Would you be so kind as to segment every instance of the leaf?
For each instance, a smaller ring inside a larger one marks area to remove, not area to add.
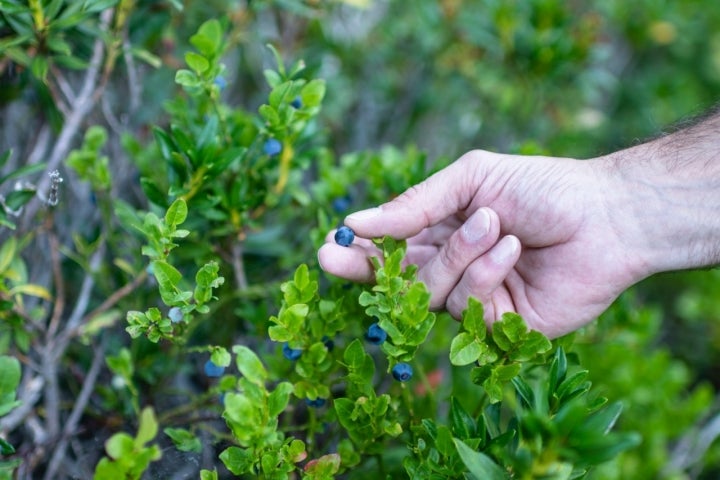
[[[165,216],[165,223],[174,230],[176,226],[182,224],[186,220],[188,213],[188,209],[186,201],[181,198],[176,199],[168,209]]]
[[[241,475],[250,471],[252,467],[254,459],[252,455],[248,450],[233,446],[231,446],[222,452],[219,457],[228,470],[235,475]]]
[[[162,431],[170,438],[177,449],[184,452],[189,452],[200,453],[202,450],[202,444],[199,438],[198,438],[188,430],[180,428],[171,428],[167,427]]]
[[[487,327],[484,321],[484,311],[482,303],[473,297],[468,297],[468,306],[462,313],[462,327],[469,333],[481,340],[485,338],[487,330]]]
[[[4,274],[7,269],[15,257],[17,252],[17,241],[15,237],[11,235],[0,248],[0,275]]]
[[[463,408],[455,396],[451,397],[451,405],[449,415],[452,432],[454,436],[464,440],[465,439],[476,437],[476,424],[471,417]]]
[[[27,165],[19,168],[0,178],[0,185],[10,180],[15,179],[41,171],[47,166],[43,163],[39,163],[37,164]]]
[[[255,353],[246,346],[236,345],[232,349],[236,356],[236,362],[238,369],[242,375],[250,381],[260,386],[264,386],[265,381],[267,378],[267,372],[262,363]]]
[[[453,365],[462,366],[476,362],[481,351],[480,345],[476,342],[475,337],[471,334],[466,332],[462,332],[452,339],[450,350],[450,360]]]
[[[285,410],[289,402],[290,396],[294,389],[293,385],[288,382],[281,382],[269,396],[268,401],[268,413],[271,418],[276,417]]]
[[[6,197],[5,202],[6,206],[13,210],[17,210],[23,206],[27,203],[35,196],[36,192],[34,189],[24,189],[22,190],[15,190],[9,193]]]
[[[39,285],[33,284],[24,284],[22,285],[18,285],[14,287],[8,292],[10,295],[21,294],[28,295],[44,299],[50,301],[52,300],[52,296],[49,291],[45,288]]]
[[[471,474],[478,480],[506,480],[510,478],[508,474],[489,457],[481,452],[473,450],[461,440],[454,438],[453,440],[459,455],[462,461],[468,469]]]
[[[185,60],[189,67],[197,73],[201,74],[209,69],[210,65],[207,59],[203,56],[194,52],[187,52],[185,55]]]
[[[135,439],[135,447],[138,449],[142,448],[147,443],[154,439],[158,431],[158,423],[154,411],[152,407],[147,407],[142,410],[140,415],[138,432]]]

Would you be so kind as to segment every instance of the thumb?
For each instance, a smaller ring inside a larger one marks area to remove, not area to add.
[[[476,152],[470,152],[417,185],[411,187],[398,197],[378,207],[356,212],[347,216],[344,223],[351,228],[361,237],[367,238],[380,237],[386,235],[399,239],[412,237],[423,230],[468,207],[478,189]]]

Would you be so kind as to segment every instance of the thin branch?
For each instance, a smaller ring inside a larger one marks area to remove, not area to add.
[[[96,100],[95,92],[98,88],[98,78],[105,52],[104,35],[100,34],[93,46],[93,51],[83,83],[72,109],[65,119],[63,126],[48,159],[48,170],[51,171],[57,168],[68,153],[72,145],[73,140],[78,132],[84,119],[94,107]],[[31,222],[41,205],[41,200],[37,196],[26,205],[26,222]],[[113,13],[113,9],[108,9],[101,13],[101,31],[106,33]],[[49,179],[45,178],[38,184],[38,191],[43,192],[47,190],[50,183]]]
[[[23,422],[32,411],[39,400],[42,393],[45,382],[42,376],[30,377],[24,384],[18,395],[21,402],[20,406],[13,410],[6,416],[0,420],[0,432],[8,432],[12,431]]]
[[[64,457],[68,442],[75,431],[87,404],[93,391],[104,360],[105,347],[103,341],[95,350],[92,363],[70,415],[66,422],[62,432],[62,437],[56,446],[53,454],[46,471],[44,479],[48,480],[53,479]]]
[[[232,254],[232,264],[237,288],[240,290],[244,290],[248,288],[248,283],[243,261],[243,250],[241,242],[238,241],[233,243],[231,248]]]
[[[55,300],[52,313],[47,332],[47,337],[48,343],[51,343],[59,326],[60,319],[64,310],[65,304],[65,285],[61,269],[60,252],[60,247],[58,239],[54,229],[54,216],[52,212],[46,218],[46,228],[48,235],[49,246],[53,279],[55,286]]]

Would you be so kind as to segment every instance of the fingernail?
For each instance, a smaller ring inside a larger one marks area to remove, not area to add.
[[[363,220],[378,216],[381,212],[381,210],[378,206],[374,208],[372,208],[356,212],[349,215],[346,218],[353,220]]]
[[[463,225],[462,230],[463,235],[466,240],[471,243],[476,243],[489,233],[490,225],[490,217],[486,209],[480,209],[471,216]]]
[[[506,236],[499,241],[491,250],[489,254],[491,260],[498,265],[506,262],[510,258],[514,256],[519,246],[519,242],[515,236]]]

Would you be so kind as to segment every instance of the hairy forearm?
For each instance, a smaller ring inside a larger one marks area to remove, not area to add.
[[[598,163],[611,180],[607,204],[619,224],[618,229],[626,231],[628,247],[637,249],[638,270],[644,275],[665,271],[704,267],[720,264],[720,113],[715,112],[693,125],[651,141],[598,159]]]

